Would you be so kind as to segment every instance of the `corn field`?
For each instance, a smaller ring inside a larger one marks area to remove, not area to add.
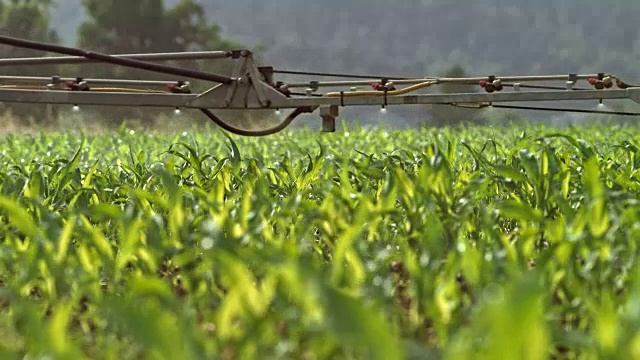
[[[126,130],[102,136],[73,133],[47,133],[31,136],[6,135],[0,142],[0,347],[2,359],[503,359],[640,358],[640,282],[638,262],[640,231],[640,131],[633,127],[554,128],[529,126],[516,129],[481,127],[433,130],[344,129],[331,135],[302,130],[261,138],[234,137],[217,130],[170,135]]]

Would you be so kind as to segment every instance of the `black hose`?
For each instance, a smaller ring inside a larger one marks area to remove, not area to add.
[[[17,47],[49,52],[82,57],[121,66],[174,75],[226,84],[232,83],[233,79],[229,77],[193,70],[186,69],[125,58],[117,57],[101,53],[86,51],[79,49],[57,45],[39,42],[0,35],[0,44],[8,45]]]
[[[280,132],[290,125],[296,117],[305,112],[312,112],[314,108],[306,107],[297,108],[289,114],[284,121],[274,127],[267,129],[254,131],[250,130],[245,130],[234,127],[226,123],[206,108],[199,108],[203,113],[217,125],[228,131],[241,136],[248,136],[257,137],[271,135]]]

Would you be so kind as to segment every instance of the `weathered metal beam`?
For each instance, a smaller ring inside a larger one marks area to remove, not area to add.
[[[160,80],[144,80],[122,79],[82,78],[86,82],[90,85],[112,85],[135,86],[165,86],[168,84],[175,83],[177,80],[168,80],[164,81]],[[23,83],[32,84],[40,84],[45,85],[50,83],[53,81],[53,77],[41,77],[19,76],[0,76],[0,83],[8,84],[6,83],[15,84]],[[77,78],[69,77],[61,77],[57,79],[62,82],[71,81],[76,81]]]
[[[0,89],[0,102],[55,104],[86,105],[95,105],[145,107],[182,107],[197,96],[193,94],[130,93],[110,92],[76,91],[44,90]]]
[[[287,98],[271,89],[266,93],[271,104],[267,106],[259,102],[255,93],[248,98],[241,96],[237,97],[231,102],[224,101],[228,86],[220,85],[202,94],[163,94],[153,93],[40,90],[0,89],[0,102],[48,103],[126,106],[149,106],[222,109],[237,109],[294,108],[328,106],[383,106],[421,104],[479,104],[515,102],[572,101],[610,99],[629,99],[640,104],[640,87],[617,90],[550,91],[487,93],[442,94],[399,95],[395,96],[375,96],[339,97],[309,97]],[[251,88],[247,85],[241,92],[252,94]],[[243,101],[249,100],[249,105]]]

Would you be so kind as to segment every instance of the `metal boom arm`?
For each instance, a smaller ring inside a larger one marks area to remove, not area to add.
[[[264,136],[283,130],[301,113],[312,112],[319,108],[323,123],[323,131],[335,131],[335,122],[340,106],[375,106],[437,104],[477,108],[492,106],[508,108],[586,112],[579,109],[556,109],[499,105],[495,103],[627,99],[640,104],[640,87],[629,85],[615,75],[606,73],[553,75],[451,78],[426,77],[422,78],[381,77],[354,75],[311,73],[276,70],[270,67],[258,67],[249,50],[109,55],[67,47],[4,36],[0,36],[0,44],[68,55],[57,57],[0,59],[0,66],[59,64],[75,64],[99,62],[217,83],[202,93],[192,93],[189,82],[182,80],[154,81],[146,80],[63,78],[56,76],[50,78],[17,76],[0,76],[0,101],[49,104],[59,104],[186,108],[197,109],[226,130],[245,136]],[[252,110],[261,109],[287,109],[294,109],[287,119],[274,128],[258,131],[241,130],[219,119],[210,109]],[[232,77],[154,63],[150,61],[181,60],[193,60],[198,59],[233,59],[238,61]],[[274,80],[274,73],[288,73],[300,75],[333,76],[363,79],[343,81],[312,81],[285,84]],[[478,85],[484,92],[442,94],[415,94],[420,91],[444,84]],[[136,89],[132,86],[164,86],[163,90]],[[348,86],[352,88],[320,93],[321,88],[339,88]],[[563,86],[535,85],[530,83],[560,82]],[[122,85],[128,88],[97,87],[93,85]],[[637,116],[635,113],[592,111]],[[579,88],[575,85],[583,80],[588,88]],[[304,93],[293,93],[295,88],[305,88]],[[368,86],[370,90],[360,90],[360,86]],[[503,91],[510,87],[513,91]]]

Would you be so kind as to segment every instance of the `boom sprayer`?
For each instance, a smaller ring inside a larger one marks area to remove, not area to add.
[[[4,36],[0,36],[0,44],[66,55],[57,57],[15,58],[0,59],[0,66],[104,63],[180,77],[176,80],[91,79],[80,77],[65,78],[58,76],[46,77],[0,76],[0,102],[55,104],[148,107],[163,107],[198,110],[219,126],[235,134],[246,136],[265,136],[284,130],[300,114],[318,111],[322,121],[322,131],[333,132],[340,107],[350,106],[378,106],[383,108],[400,105],[438,104],[478,109],[486,107],[571,112],[584,112],[636,116],[640,113],[512,105],[517,102],[579,101],[602,101],[606,99],[629,99],[640,104],[640,87],[628,84],[616,75],[606,73],[526,76],[495,76],[457,78],[435,77],[416,78],[323,73],[278,70],[268,66],[258,66],[250,50],[159,53],[109,55],[68,47]],[[263,130],[244,130],[220,119],[212,110],[276,110],[291,109],[289,115],[277,126]],[[157,61],[178,60],[205,60],[233,59],[237,61],[233,74],[228,76],[158,64]],[[439,94],[415,94],[420,90],[437,87],[444,84],[477,85],[483,91]],[[275,74],[286,74],[349,79],[337,81],[311,81],[290,83],[275,80]],[[215,83],[202,93],[194,93],[188,79]],[[344,90],[321,92],[325,88],[338,88]],[[159,87],[153,90],[138,87]],[[559,85],[539,85],[551,82]],[[586,87],[578,87],[582,81]]]

